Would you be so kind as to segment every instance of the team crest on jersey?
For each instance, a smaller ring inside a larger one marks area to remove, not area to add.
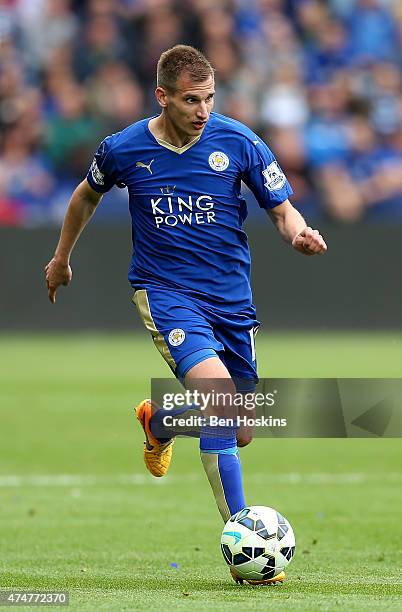
[[[92,178],[96,184],[100,185],[104,185],[104,174],[100,172],[95,158],[91,164],[90,171]]]
[[[287,179],[276,161],[273,161],[262,173],[266,181],[264,184],[270,191],[281,189],[284,185]]]
[[[169,333],[168,340],[170,345],[176,347],[180,345],[184,342],[185,338],[185,334],[184,330],[179,328],[175,328]]]
[[[226,170],[229,165],[229,159],[227,155],[222,152],[218,151],[212,153],[209,157],[208,161],[211,168],[216,171],[220,172]]]

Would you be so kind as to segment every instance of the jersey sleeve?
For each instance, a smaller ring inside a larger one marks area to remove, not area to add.
[[[110,136],[102,141],[97,150],[87,175],[87,179],[91,187],[96,191],[100,193],[105,193],[111,189],[115,184],[122,185],[118,183],[117,174],[117,170],[111,148]]]
[[[292,188],[270,149],[262,140],[256,136],[253,140],[246,139],[245,144],[245,167],[241,178],[254,194],[261,208],[269,209],[274,207],[283,202],[293,194]]]

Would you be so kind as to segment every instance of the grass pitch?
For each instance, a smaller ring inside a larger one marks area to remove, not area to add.
[[[82,610],[146,610],[164,608],[183,610],[402,610],[400,574],[401,552],[400,508],[401,500],[400,440],[387,439],[307,440],[285,439],[257,440],[241,452],[247,503],[274,506],[289,518],[296,532],[297,548],[285,585],[273,587],[236,586],[231,580],[219,549],[221,522],[198,457],[196,440],[178,440],[169,477],[157,481],[147,474],[142,466],[142,436],[131,411],[134,405],[149,394],[149,377],[170,375],[147,337],[79,335],[53,337],[4,337],[0,339],[0,393],[1,415],[0,446],[0,589],[70,590],[70,608]],[[258,338],[260,376],[287,377],[399,377],[402,360],[402,335],[316,335],[291,333]]]

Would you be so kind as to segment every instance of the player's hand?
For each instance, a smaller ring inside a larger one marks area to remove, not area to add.
[[[306,255],[324,254],[327,250],[327,246],[323,238],[318,230],[313,229],[309,227],[307,227],[300,232],[293,238],[292,243],[292,247],[296,250]]]
[[[49,300],[54,304],[56,300],[56,293],[59,286],[62,285],[67,286],[70,282],[72,278],[72,270],[69,264],[60,261],[54,256],[49,263],[44,268]]]

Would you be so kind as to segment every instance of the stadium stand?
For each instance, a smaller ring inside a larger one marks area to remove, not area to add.
[[[158,112],[153,98],[155,63],[161,51],[181,41],[203,49],[216,69],[218,87],[215,110],[241,120],[258,132],[278,155],[297,196],[292,200],[308,218],[327,218],[340,223],[402,221],[402,3],[398,0],[170,0],[0,0],[0,225],[29,227],[60,224],[71,191],[87,170],[100,139],[138,119]],[[126,194],[115,188],[95,217],[98,222],[119,222],[126,214]]]

